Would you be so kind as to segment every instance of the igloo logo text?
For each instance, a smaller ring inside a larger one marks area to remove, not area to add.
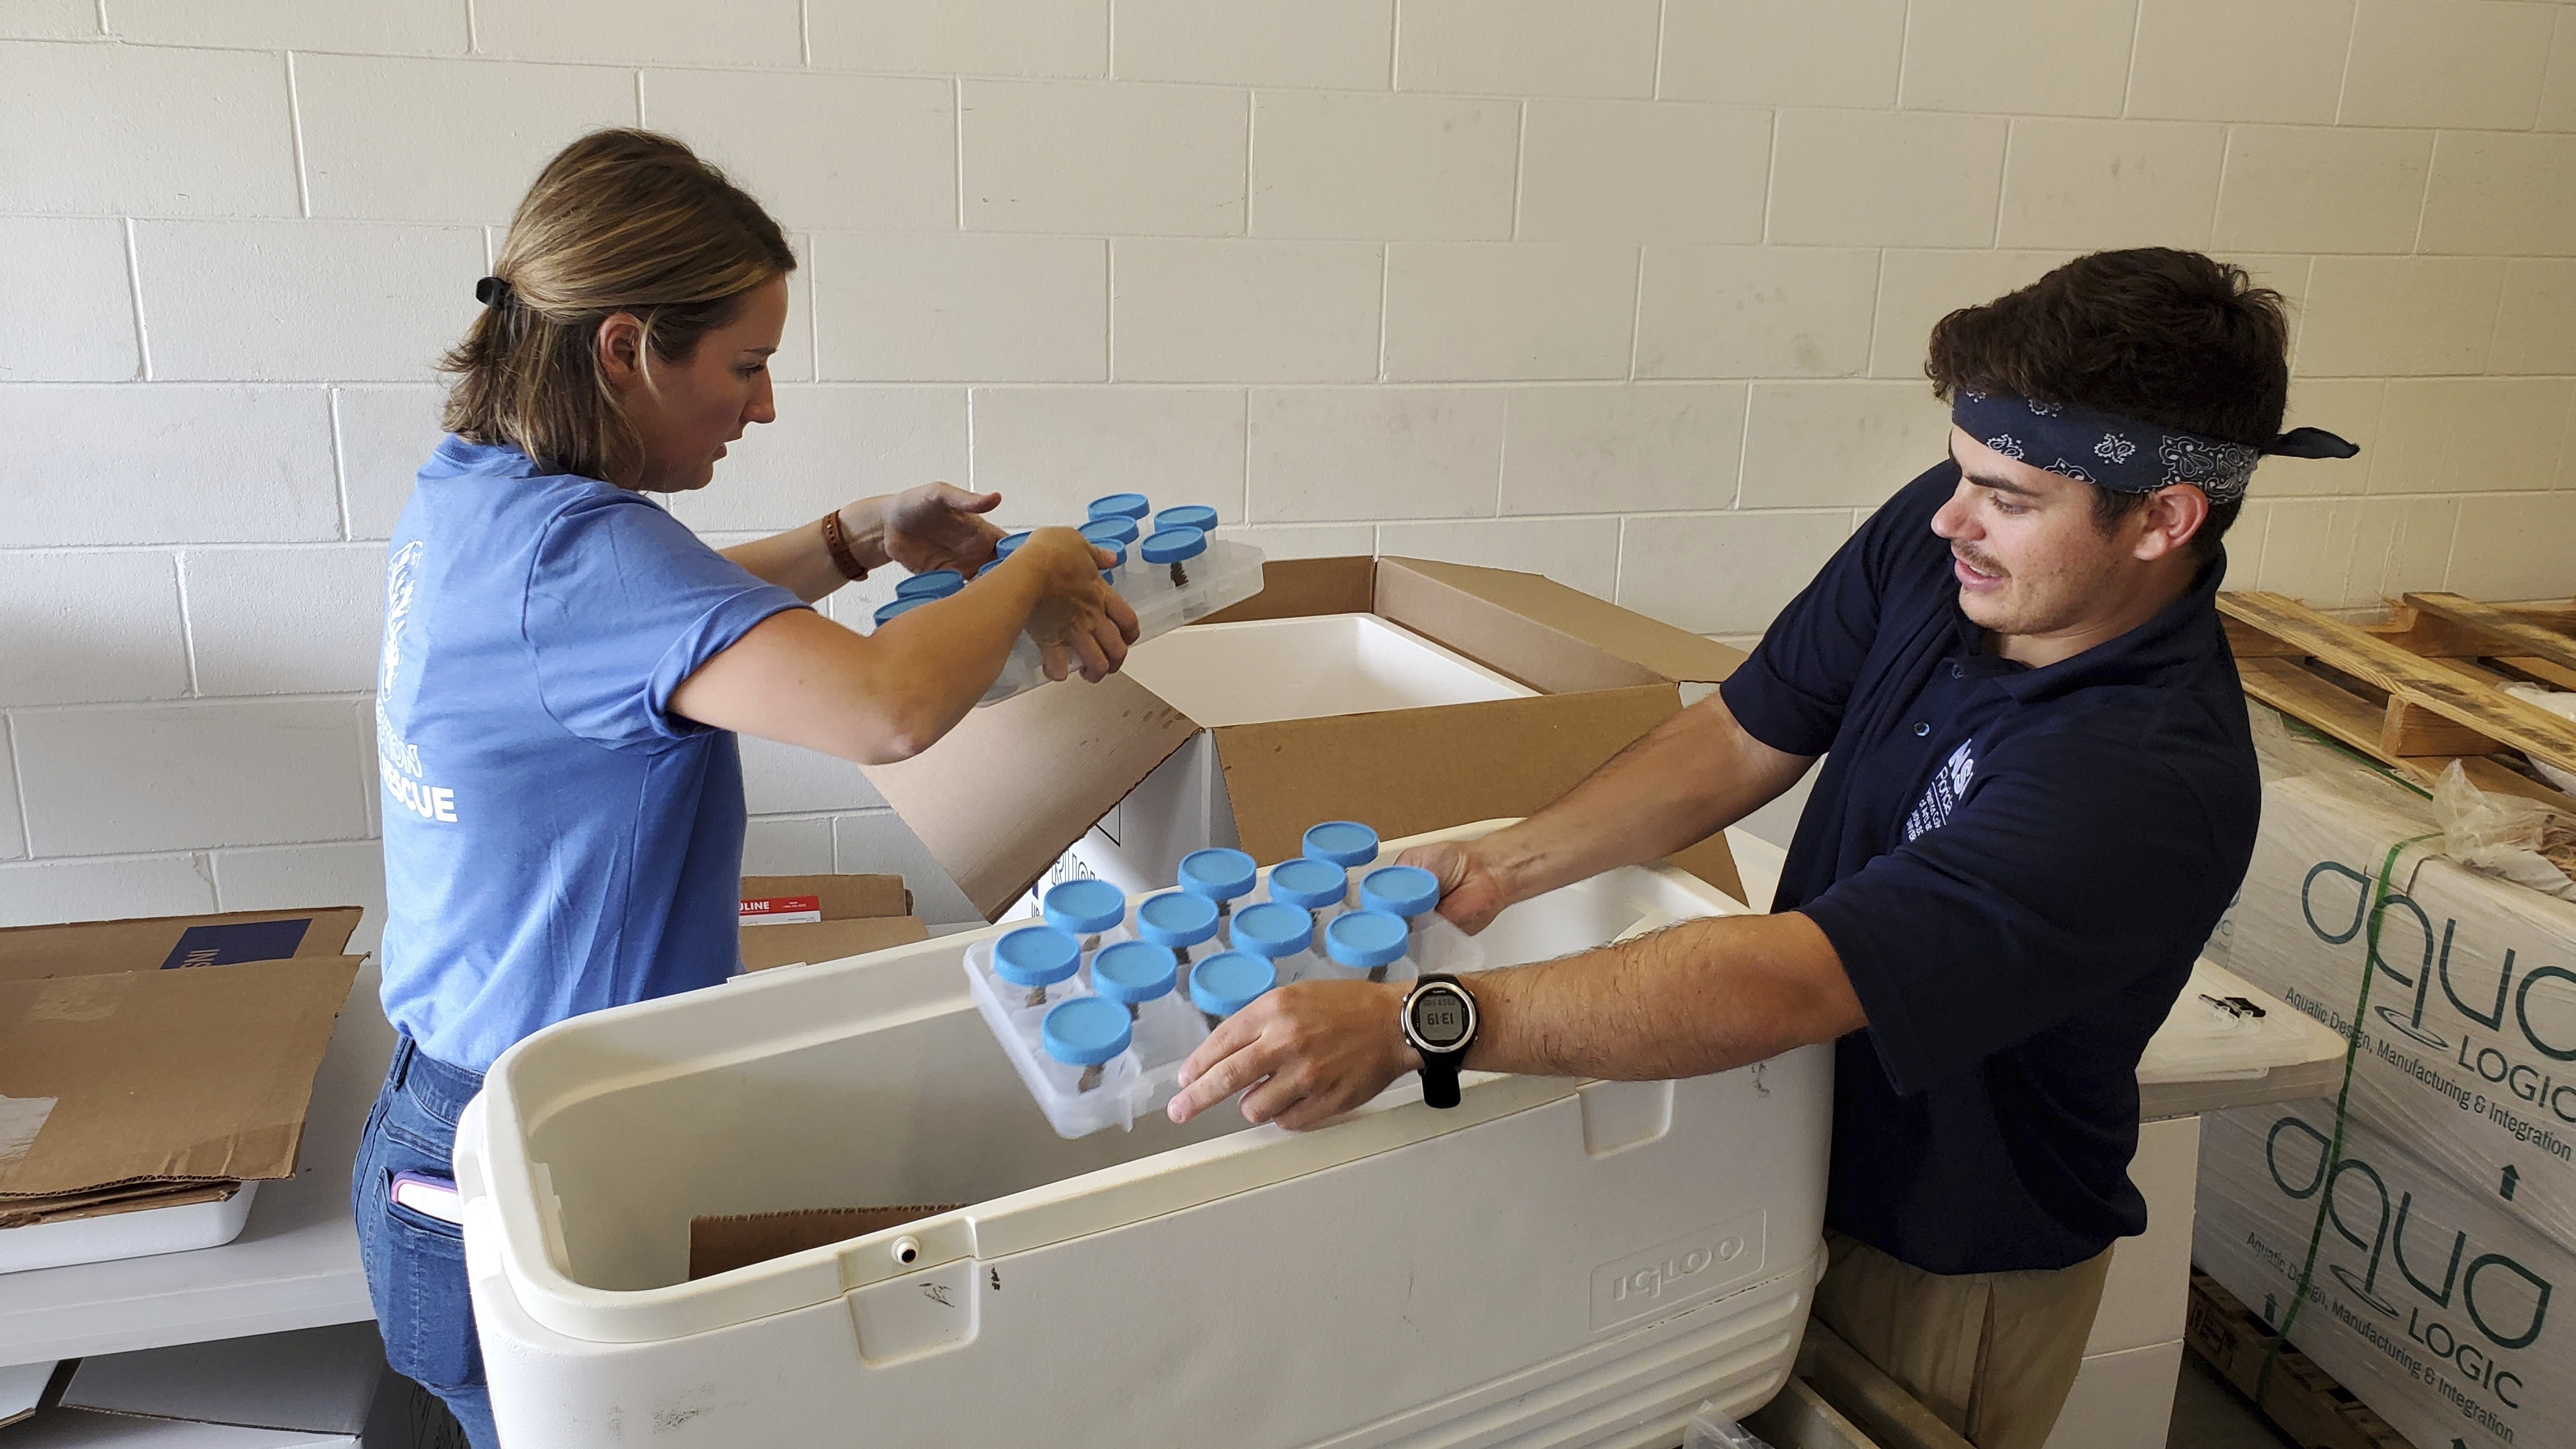
[[[1592,1323],[1596,1331],[1697,1303],[1722,1289],[1742,1284],[1760,1270],[1765,1262],[1764,1213],[1756,1211],[1681,1236],[1598,1266],[1591,1275]]]

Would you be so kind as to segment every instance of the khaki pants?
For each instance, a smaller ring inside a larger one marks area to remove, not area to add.
[[[1935,1275],[1914,1268],[1841,1233],[1827,1231],[1830,1265],[1816,1292],[1815,1315],[1950,1427],[1981,1449],[2043,1449],[2074,1380],[2103,1289],[2111,1252],[2062,1270]]]

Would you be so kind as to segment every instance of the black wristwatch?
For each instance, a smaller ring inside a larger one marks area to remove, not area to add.
[[[1435,973],[1421,976],[1405,997],[1399,1017],[1405,1039],[1422,1057],[1423,1102],[1434,1108],[1453,1108],[1461,1102],[1460,1069],[1479,1028],[1478,1008],[1472,994],[1453,976]]]

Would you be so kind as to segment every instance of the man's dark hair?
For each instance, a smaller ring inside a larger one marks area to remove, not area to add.
[[[2087,407],[2235,443],[2266,447],[2281,431],[2288,389],[2288,319],[2281,294],[2255,284],[2245,269],[2193,252],[2160,247],[2098,252],[2067,262],[2028,286],[1988,303],[1951,312],[1932,329],[1926,372],[1943,402],[1962,390]],[[2213,559],[2241,504],[2215,503],[2191,546],[2199,558]],[[2096,487],[2094,516],[2106,533],[2150,496]]]

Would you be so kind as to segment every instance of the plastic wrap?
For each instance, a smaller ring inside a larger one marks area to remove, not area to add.
[[[2483,792],[2470,782],[2456,759],[2443,770],[2433,794],[2435,812],[2445,831],[2444,852],[2469,868],[2562,899],[2576,901],[2576,815],[2521,797]]]
[[[2515,683],[2504,686],[2506,692],[2536,706],[2576,722],[2576,693],[2551,690],[2542,686],[2525,683]],[[2535,770],[2560,790],[2576,797],[2576,772],[2535,759],[2532,763]]]

